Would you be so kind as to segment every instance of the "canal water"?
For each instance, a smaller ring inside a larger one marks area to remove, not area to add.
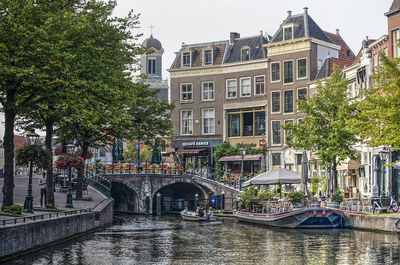
[[[196,223],[184,221],[175,216],[140,216],[124,215],[115,217],[114,224],[100,231],[50,247],[32,254],[24,255],[5,264],[63,264],[67,265],[82,264],[205,264],[297,264],[400,264],[400,237],[395,234],[377,233],[353,230],[300,230],[278,229],[242,223],[226,218],[222,222],[210,223]]]

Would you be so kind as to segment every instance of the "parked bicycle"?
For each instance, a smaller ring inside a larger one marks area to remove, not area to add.
[[[372,207],[372,211],[374,214],[376,210],[379,209],[387,209],[387,211],[397,212],[399,209],[399,204],[393,197],[391,193],[389,197],[385,197],[373,198],[371,200]]]

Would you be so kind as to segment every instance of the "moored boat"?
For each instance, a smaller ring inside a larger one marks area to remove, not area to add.
[[[188,212],[188,214],[187,215],[183,213],[183,210],[180,214],[183,220],[190,221],[194,221],[198,222],[203,221],[201,222],[208,221],[214,221],[218,220],[214,217],[210,218],[206,217],[202,217],[198,216],[193,212]]]
[[[337,210],[328,208],[308,208],[304,209],[287,212],[272,214],[259,213],[255,213],[239,211],[235,211],[234,215],[238,220],[248,222],[262,224],[276,227],[289,228],[304,228],[327,229],[338,228],[343,226],[344,220],[343,216],[341,212]]]
[[[395,231],[400,234],[400,218],[395,224]]]

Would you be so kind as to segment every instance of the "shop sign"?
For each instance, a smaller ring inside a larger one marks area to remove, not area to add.
[[[259,146],[264,146],[264,140],[259,140]]]
[[[193,141],[189,142],[183,142],[182,145],[184,147],[201,146],[209,146],[209,142],[207,141]]]

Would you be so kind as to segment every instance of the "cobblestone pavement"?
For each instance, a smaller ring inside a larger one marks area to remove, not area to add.
[[[74,208],[65,208],[66,200],[66,192],[56,191],[54,197],[55,195],[55,203],[58,210],[69,210],[90,208],[92,209],[105,199],[103,195],[89,187],[87,192],[84,193],[84,198],[91,198],[91,200],[73,200],[73,204]],[[23,205],[25,198],[27,194],[28,181],[28,177],[18,176],[14,178],[14,203],[17,204]],[[34,215],[48,213],[50,212],[44,208],[43,211],[40,207],[40,189],[38,184],[40,176],[34,176],[32,181],[33,197],[33,204],[35,212]],[[1,208],[3,197],[2,189],[3,187],[4,179],[0,177],[0,206]],[[11,217],[3,215],[2,216],[0,212],[0,220],[9,218]],[[73,194],[73,198],[76,196]]]

